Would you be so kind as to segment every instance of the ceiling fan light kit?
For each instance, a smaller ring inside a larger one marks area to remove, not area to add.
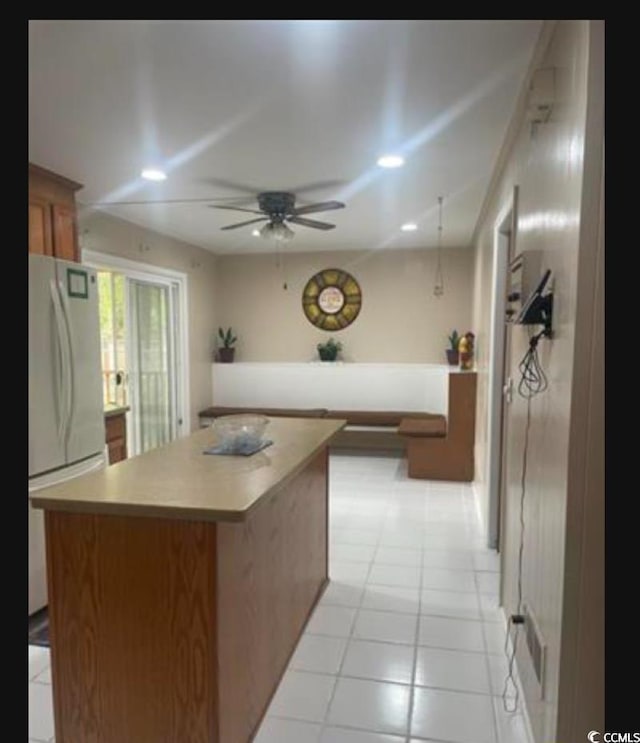
[[[282,222],[267,222],[260,230],[260,236],[265,239],[273,239],[284,242],[288,242],[294,237],[295,233]]]

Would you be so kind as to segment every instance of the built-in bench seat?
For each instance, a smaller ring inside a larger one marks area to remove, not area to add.
[[[399,435],[407,440],[408,475],[412,478],[460,481],[472,481],[474,476],[474,449],[476,394],[476,372],[462,372],[449,374],[448,423],[446,436],[435,436],[432,422],[428,420],[404,420],[399,427]]]
[[[272,408],[252,406],[235,407],[227,406],[216,406],[208,408],[199,414],[202,426],[210,425],[216,417],[250,412],[273,416],[345,419],[348,425],[333,438],[331,448],[394,451],[407,452],[408,474],[411,478],[459,481],[472,481],[474,474],[474,452],[476,389],[476,372],[449,372],[447,416],[415,411],[337,410],[321,408]]]
[[[348,425],[332,440],[332,447],[385,450],[405,450],[405,441],[397,432],[403,421],[428,421],[434,436],[446,436],[446,418],[442,415],[409,411],[379,411],[310,409],[245,407],[213,406],[199,412],[201,426],[208,426],[218,417],[235,414],[254,413],[274,417],[309,417],[313,418],[324,417],[332,419],[345,419]]]

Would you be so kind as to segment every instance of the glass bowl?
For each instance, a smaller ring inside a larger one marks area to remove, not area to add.
[[[212,427],[219,439],[219,443],[225,451],[241,451],[250,449],[260,445],[263,440],[263,434],[269,422],[267,417],[255,414],[239,414],[219,417],[214,420]]]

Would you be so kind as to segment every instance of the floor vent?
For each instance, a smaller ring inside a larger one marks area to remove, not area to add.
[[[525,624],[524,624],[526,643],[532,662],[535,674],[540,685],[541,691],[541,697],[544,697],[544,685],[546,645],[540,632],[535,616],[529,607],[524,607]]]

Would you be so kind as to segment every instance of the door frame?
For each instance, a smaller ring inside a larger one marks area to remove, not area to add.
[[[500,528],[502,472],[504,445],[504,398],[503,389],[506,382],[506,359],[508,343],[505,318],[509,263],[515,253],[518,195],[517,184],[501,208],[494,223],[493,238],[493,267],[491,289],[490,346],[488,388],[488,428],[487,432],[488,452],[486,477],[488,497],[487,542],[489,548],[500,550]]]
[[[82,249],[82,262],[93,268],[119,271],[131,278],[149,282],[158,281],[175,283],[178,287],[177,311],[178,310],[176,355],[178,366],[178,395],[177,404],[178,410],[177,433],[178,438],[188,435],[191,431],[190,406],[190,369],[188,348],[189,344],[188,299],[188,274],[171,269],[139,262],[117,256],[88,249]]]

